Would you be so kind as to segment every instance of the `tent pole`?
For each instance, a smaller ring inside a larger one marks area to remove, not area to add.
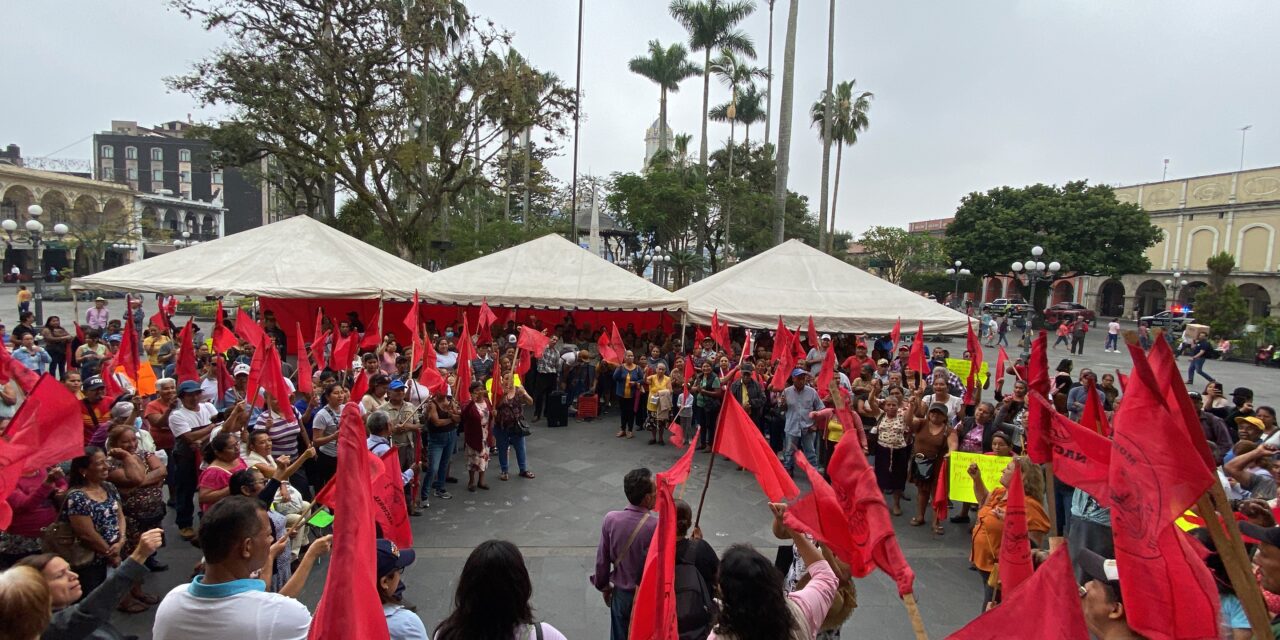
[[[687,313],[685,310],[681,310],[681,326],[680,343],[685,354],[691,353],[686,342],[687,326]],[[685,376],[689,377],[689,372],[685,372]]]

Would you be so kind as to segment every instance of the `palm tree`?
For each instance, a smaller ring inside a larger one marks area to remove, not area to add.
[[[874,97],[871,92],[863,91],[855,95],[856,79],[839,83],[835,88],[832,105],[833,114],[829,138],[831,143],[836,144],[836,160],[834,184],[831,201],[831,216],[827,250],[830,251],[835,226],[834,221],[841,171],[843,147],[857,144],[858,134],[869,126],[868,112],[870,100]],[[824,107],[826,97],[825,92],[810,109],[811,122],[813,126],[825,126]]]
[[[642,56],[633,58],[628,65],[631,71],[655,82],[660,87],[659,134],[659,150],[663,152],[667,151],[667,93],[677,91],[680,82],[701,72],[701,68],[687,60],[688,52],[682,44],[673,44],[664,49],[657,39],[649,42],[648,57]]]
[[[823,144],[821,172],[820,207],[818,230],[818,247],[823,249],[826,245],[825,237],[826,233],[829,199],[828,195],[830,168],[830,155],[831,141],[830,128],[833,120],[829,117],[823,119],[821,137]],[[835,0],[829,0],[828,48],[826,82],[824,93],[825,99],[823,106],[824,113],[830,114],[832,109],[831,96],[834,72]],[[834,219],[834,210],[830,213]]]
[[[724,50],[721,55],[711,62],[711,72],[718,76],[724,84],[731,88],[731,99],[725,114],[731,125],[731,133],[729,141],[728,173],[731,179],[733,174],[733,156],[736,127],[736,110],[739,87],[765,75],[766,71],[757,67],[752,66],[737,56],[730,50]]]
[[[791,131],[791,121],[793,109],[796,40],[799,0],[791,0],[790,4],[784,52],[782,94],[780,100],[780,115],[774,196],[774,221],[773,228],[775,246],[784,242],[788,174]]]
[[[763,103],[765,96],[760,92],[756,85],[752,83],[743,88],[737,96],[736,112],[733,120],[744,125],[744,145],[750,150],[750,127],[765,120],[766,116]],[[711,108],[708,115],[710,120],[721,122],[730,122],[729,109],[732,103],[727,102]]]
[[[687,161],[689,145],[692,139],[692,134],[682,133],[674,136],[673,143],[674,154],[680,159],[680,164],[682,167],[686,165]]]
[[[755,8],[754,2],[747,0],[672,0],[669,9],[671,14],[689,33],[691,50],[704,52],[703,74],[704,78],[701,125],[700,164],[705,171],[708,156],[707,117],[708,107],[711,54],[712,50],[726,50],[755,57],[755,51],[750,36],[734,27],[751,14]]]

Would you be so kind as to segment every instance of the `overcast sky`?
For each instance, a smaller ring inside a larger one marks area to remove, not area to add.
[[[963,194],[996,186],[1080,179],[1121,185],[1158,180],[1166,157],[1171,178],[1235,170],[1240,163],[1241,127],[1249,123],[1245,167],[1280,166],[1280,86],[1274,75],[1280,55],[1280,4],[1269,0],[1214,2],[1202,0],[1051,1],[1039,0],[838,0],[835,80],[856,79],[859,87],[875,93],[868,131],[845,153],[837,226],[857,233],[874,224],[896,224],[951,215]],[[167,120],[218,115],[197,110],[186,96],[167,93],[161,78],[181,72],[221,42],[156,0],[122,3],[85,0],[4,2],[9,31],[1,77],[8,92],[0,104],[1,144],[20,143],[26,156],[90,157],[88,136],[118,119],[154,124]],[[652,83],[627,71],[627,60],[645,52],[647,40],[686,41],[686,35],[659,0],[587,0],[582,77],[586,118],[581,131],[580,170],[600,175],[640,169],[644,130],[657,116],[658,92]],[[575,0],[469,0],[469,7],[515,33],[514,45],[537,66],[573,83],[577,10]],[[827,2],[802,0],[799,18],[791,188],[809,197],[816,213],[822,150],[806,113],[825,83]],[[701,79],[688,79],[669,102],[673,130],[692,134],[697,151]],[[754,39],[764,67],[768,29],[767,1],[759,0],[756,13],[742,26]],[[788,2],[778,0],[775,12],[775,118]],[[550,165],[558,178],[569,179],[571,141],[564,141],[565,155]],[[709,133],[713,150],[728,139],[728,124],[712,123]],[[729,92],[713,82],[711,104],[726,101]],[[764,126],[756,126],[751,137],[762,139]]]

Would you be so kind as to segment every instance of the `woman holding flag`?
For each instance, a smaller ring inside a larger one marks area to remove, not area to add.
[[[988,491],[982,479],[980,469],[976,463],[971,463],[967,469],[968,475],[972,478],[975,495],[980,506],[978,510],[977,521],[972,531],[970,560],[980,573],[984,587],[982,611],[986,611],[994,596],[996,586],[999,582],[996,561],[999,556],[1003,536],[1009,489],[1016,464],[1021,476],[1026,508],[1025,512],[1027,532],[1033,546],[1040,544],[1051,527],[1047,514],[1041,503],[1044,493],[1044,479],[1040,469],[1025,456],[1019,456],[1010,461],[1000,477],[1000,486]],[[990,575],[997,572],[997,578],[993,581]]]
[[[951,429],[948,417],[948,406],[942,402],[923,403],[922,395],[925,388],[921,387],[915,393],[915,403],[928,407],[923,417],[910,417],[910,429],[914,436],[911,461],[908,471],[909,478],[917,488],[917,514],[910,522],[911,526],[922,526],[925,522],[927,508],[937,486],[944,457],[948,454],[948,440]],[[942,518],[936,513],[932,531],[939,535],[943,533]],[[941,385],[945,387],[945,381],[937,380]]]

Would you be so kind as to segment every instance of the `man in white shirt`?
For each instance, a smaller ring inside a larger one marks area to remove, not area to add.
[[[1108,331],[1104,351],[1118,353],[1118,338],[1121,328],[1117,317],[1113,317],[1108,326]]]
[[[828,351],[831,347],[831,336],[828,334],[823,334],[819,339],[820,346],[816,345],[808,352],[805,362],[809,368],[809,374],[815,378],[820,374],[823,362],[825,359]]]
[[[266,566],[273,541],[267,511],[260,501],[244,496],[231,496],[221,500],[207,511],[202,520],[200,535],[201,548],[205,556],[205,572],[189,583],[177,586],[167,594],[157,609],[152,634],[156,640],[188,639],[214,636],[226,638],[258,638],[276,640],[302,640],[307,637],[312,617],[306,606],[291,597],[265,591],[265,583],[250,576]]]
[[[177,390],[179,405],[174,408],[169,417],[169,428],[175,437],[174,455],[174,486],[176,505],[176,524],[182,537],[189,541],[195,537],[193,526],[194,509],[193,502],[197,491],[198,467],[195,454],[200,450],[202,441],[208,438],[217,425],[214,421],[218,411],[211,403],[201,402],[202,389],[200,383],[189,380],[181,383]]]

